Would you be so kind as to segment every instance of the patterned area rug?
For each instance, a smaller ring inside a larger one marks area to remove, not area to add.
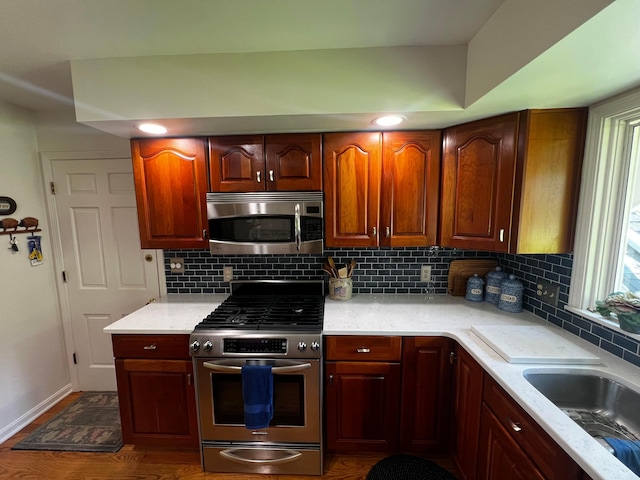
[[[18,450],[47,450],[70,451],[105,452],[117,452],[123,445],[117,395],[115,392],[84,392],[78,399],[59,414],[49,421],[41,426],[12,448]]]

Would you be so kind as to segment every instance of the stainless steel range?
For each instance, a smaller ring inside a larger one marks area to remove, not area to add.
[[[231,283],[231,295],[213,312],[196,326],[190,337],[190,347],[196,379],[202,464],[205,471],[274,474],[297,474],[322,475],[322,411],[321,407],[322,329],[324,310],[324,281],[246,281]],[[273,417],[266,428],[254,429],[245,427],[242,369],[243,365],[270,365],[273,378]]]

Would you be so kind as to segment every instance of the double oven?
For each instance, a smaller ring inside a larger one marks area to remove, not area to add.
[[[190,337],[190,348],[194,363],[196,382],[202,463],[204,471],[271,474],[297,474],[322,475],[322,352],[321,335],[324,310],[324,282],[249,281],[232,283],[232,295],[197,326]],[[273,378],[273,418],[266,428],[254,429],[245,427],[242,370],[243,365],[270,365]]]

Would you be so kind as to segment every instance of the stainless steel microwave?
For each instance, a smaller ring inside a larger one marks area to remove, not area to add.
[[[323,205],[323,192],[319,191],[302,192],[258,192],[236,193],[207,193],[207,210],[211,253],[216,255],[231,254],[323,254],[323,234],[324,230]]]

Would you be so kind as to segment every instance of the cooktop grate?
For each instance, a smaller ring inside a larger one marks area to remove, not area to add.
[[[324,297],[320,296],[274,295],[238,296],[232,295],[196,326],[196,330],[201,329],[233,329],[256,330],[322,330],[324,311]]]

